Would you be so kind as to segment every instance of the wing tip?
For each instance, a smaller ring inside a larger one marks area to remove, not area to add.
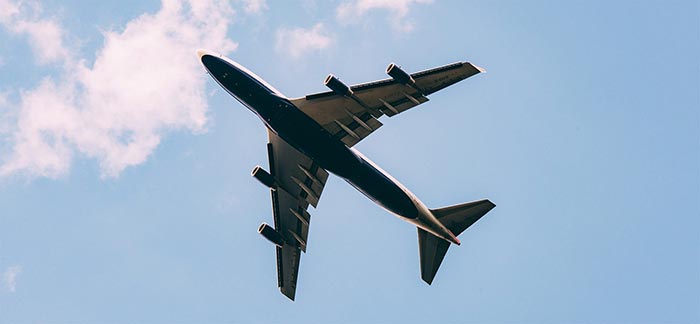
[[[296,300],[295,299],[295,292],[294,290],[290,291],[287,289],[282,288],[284,287],[280,287],[280,292],[285,296],[292,301]]]
[[[483,200],[476,201],[473,203],[484,204],[484,206],[486,206],[489,211],[497,206],[495,205],[497,204],[493,203],[490,199],[481,199]]]
[[[479,71],[479,73],[486,73],[486,69],[483,68],[474,64],[470,63],[471,65]]]

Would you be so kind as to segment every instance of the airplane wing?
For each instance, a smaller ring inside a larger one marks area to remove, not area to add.
[[[314,94],[291,100],[293,104],[316,121],[332,134],[343,141],[347,146],[351,147],[383,125],[378,118],[384,115],[391,117],[429,100],[426,96],[485,70],[466,62],[459,62],[443,66],[415,73],[409,75],[393,64],[388,65],[387,72],[392,78],[360,84],[348,87],[343,84],[333,76],[329,75],[325,83],[332,91]]]
[[[268,129],[268,155],[271,174],[277,183],[276,190],[271,190],[275,231],[281,235],[282,239],[276,248],[278,283],[281,292],[290,299],[294,300],[301,253],[306,251],[307,242],[310,219],[310,215],[307,211],[308,205],[316,206],[328,177],[328,172],[318,166],[308,157],[295,149],[282,139]]]

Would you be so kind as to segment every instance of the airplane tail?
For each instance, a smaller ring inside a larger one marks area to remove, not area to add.
[[[466,229],[477,221],[495,206],[491,201],[485,199],[483,200],[430,210],[436,218],[456,236],[460,235]],[[420,259],[421,271],[421,277],[426,283],[431,284],[451,243],[422,229],[418,228],[418,235]]]

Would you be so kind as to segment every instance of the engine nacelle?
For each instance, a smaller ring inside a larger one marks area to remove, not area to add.
[[[354,93],[353,92],[350,88],[333,75],[329,74],[324,81],[324,85],[325,85],[337,94],[345,96],[350,96]]]
[[[415,86],[415,80],[407,73],[398,66],[392,63],[387,66],[386,73],[399,83],[406,85]]]
[[[256,166],[252,171],[252,176],[254,177],[263,184],[271,189],[276,190],[277,186],[277,184],[275,178],[261,167],[260,166]]]
[[[278,232],[273,228],[267,224],[263,223],[259,226],[258,230],[258,234],[259,233],[268,240],[274,244],[279,247],[282,247],[284,244],[284,239],[280,233]]]

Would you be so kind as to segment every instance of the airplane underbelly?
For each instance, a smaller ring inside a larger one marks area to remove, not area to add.
[[[321,126],[302,112],[293,107],[284,106],[274,113],[274,118],[267,124],[282,138],[295,148],[311,158],[322,167],[328,171],[344,178],[348,176],[347,171],[360,162],[355,155],[341,142],[333,137]]]
[[[412,200],[407,194],[394,180],[390,179],[378,170],[362,159],[362,165],[355,168],[351,176],[344,179],[359,191],[385,209],[400,217],[414,219],[419,217],[419,212],[416,206]]]

